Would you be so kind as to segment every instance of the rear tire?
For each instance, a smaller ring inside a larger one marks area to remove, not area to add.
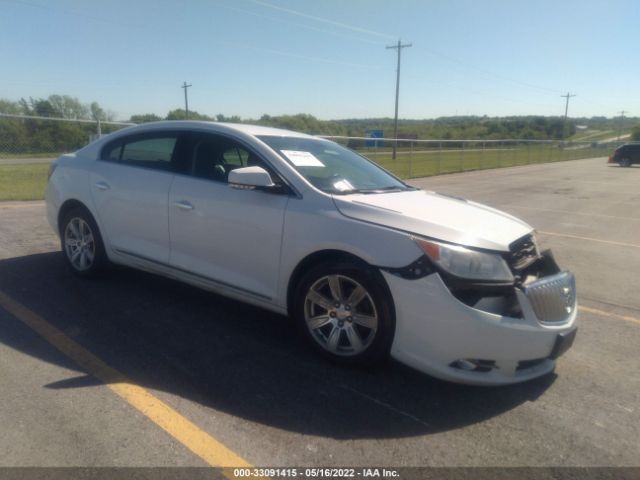
[[[61,247],[67,264],[73,273],[81,277],[89,278],[95,277],[104,272],[108,262],[100,232],[92,215],[84,208],[77,207],[65,213],[60,224]]]
[[[348,364],[375,365],[383,362],[388,358],[395,330],[395,311],[390,292],[384,279],[378,271],[365,264],[348,261],[337,261],[317,265],[306,272],[299,281],[293,299],[293,316],[303,336],[309,344],[326,358],[339,363]]]
[[[619,165],[622,167],[629,167],[631,166],[631,162],[630,159],[626,158],[624,158],[620,160]]]

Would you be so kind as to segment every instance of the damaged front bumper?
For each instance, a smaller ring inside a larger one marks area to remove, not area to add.
[[[560,272],[549,253],[541,263],[544,273],[516,286],[503,287],[500,294],[493,292],[471,296],[449,286],[438,272],[419,278],[406,278],[388,271],[382,271],[394,298],[396,311],[396,330],[391,352],[395,359],[423,372],[445,380],[476,385],[500,385],[525,381],[547,374],[554,369],[555,359],[570,347],[575,337],[577,308],[574,276],[569,272]]]

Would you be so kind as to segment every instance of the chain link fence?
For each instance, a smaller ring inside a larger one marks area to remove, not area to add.
[[[523,140],[431,140],[397,139],[397,156],[393,158],[394,139],[360,137],[322,136],[351,148],[373,160],[402,178],[411,178],[463,171],[608,156],[620,142],[605,143],[599,142],[570,142]],[[109,133],[134,124],[119,122],[98,122],[91,120],[75,120],[15,115],[0,114],[0,165],[5,164],[47,163],[63,153],[72,152],[84,146],[101,134]]]
[[[624,142],[578,142],[544,141],[511,139],[505,140],[421,140],[397,139],[396,159],[393,158],[393,147],[395,140],[359,137],[322,136],[355,150],[402,178],[414,178],[449,173],[542,163],[601,157],[609,156],[615,148]]]
[[[63,153],[72,152],[86,145],[103,134],[109,133],[133,124],[121,122],[99,121],[83,119],[67,119],[4,114],[0,114],[0,164],[46,163],[56,158]]]

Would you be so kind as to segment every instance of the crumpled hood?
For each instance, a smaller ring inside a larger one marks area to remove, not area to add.
[[[355,219],[373,223],[431,238],[472,247],[494,250],[507,251],[510,243],[532,231],[532,227],[520,220],[508,214],[484,205],[458,198],[432,192],[419,190],[374,194],[356,194],[333,197],[336,206],[343,215]]]

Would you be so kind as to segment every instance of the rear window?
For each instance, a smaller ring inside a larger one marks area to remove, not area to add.
[[[166,137],[164,138],[152,138],[135,142],[127,143],[123,146],[120,161],[124,163],[144,164],[145,163],[165,163],[170,164],[177,139],[176,137]]]
[[[171,170],[172,161],[178,138],[178,134],[171,134],[164,132],[160,132],[157,134],[147,134],[143,136],[138,135],[119,139],[105,146],[101,154],[101,159],[112,162],[127,165],[160,170]]]

